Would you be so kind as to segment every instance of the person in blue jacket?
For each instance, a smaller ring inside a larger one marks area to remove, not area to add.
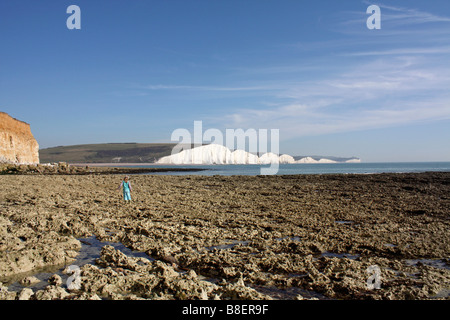
[[[127,176],[125,176],[118,189],[121,190],[119,189],[123,188],[123,196],[125,201],[130,201],[131,199],[131,193],[132,189],[131,185],[129,181],[129,177]]]

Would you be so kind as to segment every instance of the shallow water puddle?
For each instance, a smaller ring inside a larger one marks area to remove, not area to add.
[[[314,298],[320,300],[331,300],[331,299],[319,293],[312,291],[307,290],[297,287],[288,287],[282,288],[272,285],[260,285],[251,283],[245,285],[249,287],[260,293],[270,296],[273,300],[295,300],[299,295],[305,299],[312,299]],[[198,276],[201,280],[210,282],[217,285],[222,279],[216,278],[207,277],[200,275]],[[288,277],[306,277],[308,274],[289,274]]]
[[[244,246],[249,244],[251,242],[249,241],[241,241],[235,240],[230,243],[218,245],[207,247],[205,248],[209,251],[218,250],[230,249],[239,244],[244,245]]]
[[[449,298],[450,296],[450,289],[444,289],[442,290],[435,295],[431,296],[433,298]]]
[[[100,258],[100,253],[103,246],[109,245],[120,251],[126,255],[130,257],[142,257],[147,259],[151,261],[156,260],[145,253],[132,250],[126,247],[122,243],[106,242],[108,241],[103,242],[98,240],[95,236],[91,236],[93,237],[78,239],[82,244],[82,247],[76,261],[73,264],[80,266],[87,264],[95,264],[96,259]]]
[[[312,291],[305,290],[297,287],[279,288],[274,286],[269,286],[255,285],[251,284],[248,286],[259,292],[267,295],[271,297],[275,300],[292,300],[296,299],[299,295],[306,299],[312,299],[314,298],[320,300],[329,300],[331,299],[316,292]]]
[[[327,252],[323,252],[322,254],[321,252],[321,257],[336,258],[345,258],[349,259],[354,260],[358,259],[360,256],[359,254],[339,253]]]
[[[20,291],[24,288],[29,288],[35,291],[44,289],[48,284],[49,286],[48,280],[52,275],[57,274],[63,279],[63,287],[66,287],[66,282],[69,276],[62,271],[69,265],[75,265],[80,267],[86,264],[96,265],[96,259],[100,258],[101,248],[106,245],[109,245],[122,252],[129,257],[142,257],[151,261],[156,260],[142,252],[133,251],[120,243],[108,242],[107,241],[103,242],[99,241],[95,236],[91,237],[78,239],[81,243],[81,248],[76,258],[76,260],[69,264],[62,266],[52,266],[44,268],[32,270],[33,271],[14,275],[2,282],[8,287],[10,291]],[[40,282],[26,286],[22,285],[19,281],[26,277],[30,277],[31,276],[35,277],[40,280]]]
[[[7,286],[9,291],[15,291],[19,292],[24,288],[30,288],[34,291],[44,289],[48,284],[49,286],[48,279],[54,274],[59,274],[65,283],[68,276],[62,273],[66,266],[51,266],[49,267],[39,268],[31,271],[12,275],[6,278],[2,279],[2,283]],[[23,285],[18,282],[26,277],[30,277],[32,276],[36,278],[40,281],[29,285]]]
[[[252,242],[250,241],[230,240],[231,242],[223,244],[206,247],[205,247],[208,251],[219,250],[223,250],[230,249],[238,245],[246,246],[250,244]],[[286,237],[277,238],[274,240],[279,241],[288,240],[296,242],[301,241],[301,237],[297,236],[293,236],[293,237],[286,236]]]
[[[292,241],[301,241],[301,237],[297,236],[293,236],[295,237],[284,237],[275,239],[275,240],[280,241],[282,241],[288,239]]]
[[[408,259],[410,260],[405,260],[406,265],[413,266],[417,266],[419,263],[425,265],[440,269],[445,269],[450,270],[450,266],[445,260],[441,259]]]
[[[355,223],[352,221],[342,220],[338,220],[334,222],[338,224],[351,225]]]

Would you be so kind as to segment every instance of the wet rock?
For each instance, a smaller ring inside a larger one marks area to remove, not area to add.
[[[270,296],[260,293],[254,289],[245,285],[244,281],[241,276],[236,282],[232,283],[228,283],[220,287],[219,291],[221,299],[242,300],[272,300]]]
[[[101,257],[97,260],[97,264],[104,267],[113,266],[121,268],[125,268],[131,270],[135,270],[138,265],[136,260],[128,257],[120,251],[116,250],[111,245],[107,245],[102,248],[101,253]]]
[[[96,297],[115,299],[201,299],[262,298],[250,285],[262,285],[282,288],[293,287],[317,292],[330,299],[433,299],[437,295],[443,299],[450,279],[447,257],[450,250],[448,238],[448,201],[450,173],[355,175],[312,175],[260,177],[148,176],[132,176],[136,190],[132,206],[124,206],[119,195],[110,191],[117,187],[117,175],[70,175],[72,171],[63,175],[5,175],[1,178],[10,188],[0,190],[3,208],[0,214],[0,274],[2,278],[47,266],[69,265],[82,247],[76,238],[94,235],[101,241],[121,242],[130,249],[146,253],[159,261],[131,257],[105,246],[97,264],[81,266],[81,283],[79,291],[70,291],[70,297],[59,291],[59,298],[70,299]],[[378,265],[382,274],[381,290],[367,290],[367,267]],[[0,298],[15,298],[18,294],[2,287]],[[442,262],[429,264],[423,258]],[[52,295],[40,292],[40,297],[47,298]],[[239,276],[245,285],[238,285]],[[348,220],[353,223],[335,223]]]
[[[79,295],[75,295],[70,299],[73,300],[103,300],[96,294],[92,294],[84,292]]]
[[[79,242],[72,237],[67,237],[61,236],[53,231],[39,235],[31,231],[29,239],[19,250],[12,250],[11,246],[15,243],[10,241],[8,245],[10,248],[7,254],[0,256],[0,274],[4,276],[9,276],[18,273],[27,272],[37,268],[56,265],[62,265],[70,261],[77,253],[81,246]],[[18,230],[15,232],[21,232]],[[19,229],[20,227],[14,228]]]
[[[17,296],[17,300],[30,300],[34,293],[32,289],[28,288],[23,288]]]
[[[15,292],[11,292],[7,289],[9,288],[5,286],[0,282],[0,300],[15,300],[16,294]]]
[[[33,276],[29,276],[20,280],[19,283],[24,286],[30,286],[40,282],[41,280]]]
[[[183,274],[176,272],[174,268],[159,260],[151,261],[147,260],[146,264],[138,263],[143,260],[139,258],[128,257],[118,250],[110,246],[106,246],[102,248],[101,258],[98,260],[100,266],[105,268],[99,268],[87,265],[82,267],[83,281],[83,290],[92,293],[97,292],[101,295],[116,299],[124,299],[123,292],[129,292],[140,298],[146,298],[157,299],[163,297],[171,297],[177,299],[204,299],[211,295],[216,288],[214,284],[198,279],[197,274],[192,270]],[[134,271],[127,273],[117,271],[118,266]]]
[[[48,280],[48,281],[51,285],[60,286],[61,286],[63,282],[61,277],[59,275],[55,274],[51,276]]]
[[[42,290],[38,290],[34,295],[36,300],[62,300],[69,297],[70,295],[71,294],[61,287],[53,285],[49,285]]]

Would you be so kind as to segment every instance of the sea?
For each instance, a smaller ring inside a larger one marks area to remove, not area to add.
[[[312,164],[279,164],[277,175],[321,174],[365,174],[388,173],[409,173],[432,172],[450,172],[450,162],[389,162],[383,163],[334,163]],[[148,173],[154,175],[202,175],[206,176],[221,175],[225,176],[240,175],[248,175],[252,176],[261,175],[261,169],[271,167],[268,165],[147,165],[143,166],[135,165],[131,167],[148,168],[179,168],[188,169],[192,168],[205,170],[199,171],[179,171],[152,173]]]

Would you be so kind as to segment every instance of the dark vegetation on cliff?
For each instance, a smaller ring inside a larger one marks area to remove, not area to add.
[[[91,144],[67,146],[61,146],[43,149],[39,150],[40,160],[41,163],[54,163],[63,161],[70,163],[151,163],[164,156],[170,155],[175,144],[167,143],[108,143],[104,144]]]

